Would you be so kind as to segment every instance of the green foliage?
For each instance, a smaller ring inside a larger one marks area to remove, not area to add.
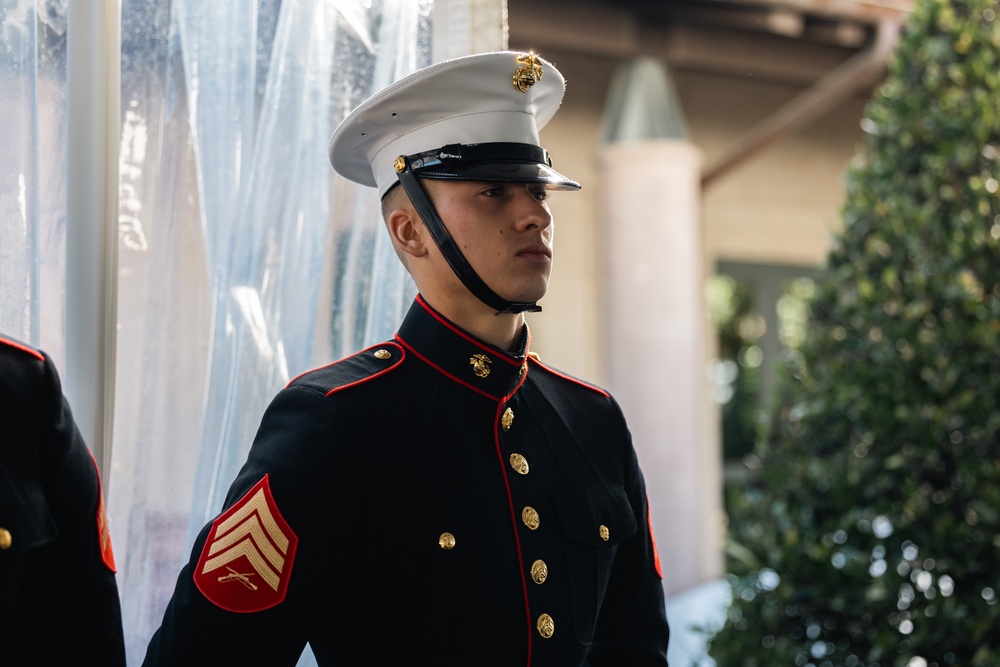
[[[903,34],[887,80],[867,109],[864,127],[869,136],[866,163],[849,171],[844,231],[818,280],[807,337],[782,369],[774,412],[751,460],[759,475],[755,484],[730,498],[729,566],[734,599],[725,627],[711,640],[710,653],[721,666],[1000,666],[1000,265],[1000,3],[990,0],[920,0]]]

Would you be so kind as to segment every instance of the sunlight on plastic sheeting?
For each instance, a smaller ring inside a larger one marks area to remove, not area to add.
[[[276,341],[275,345],[271,344],[268,333],[266,321],[258,292],[255,288],[247,286],[236,286],[231,289],[231,295],[238,306],[250,331],[261,358],[270,364],[275,365],[285,383],[290,379],[283,347],[280,341]]]

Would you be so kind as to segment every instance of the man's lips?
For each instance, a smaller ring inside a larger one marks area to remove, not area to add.
[[[540,260],[538,261],[551,259],[551,249],[547,246],[543,244],[535,244],[521,249],[517,254],[518,257],[529,259]]]

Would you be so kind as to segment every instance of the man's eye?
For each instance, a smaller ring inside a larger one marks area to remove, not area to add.
[[[497,197],[501,195],[503,191],[502,188],[497,187],[489,188],[480,193],[488,197]]]
[[[544,201],[548,199],[549,195],[549,190],[542,189],[537,191],[533,191],[532,194],[538,201]]]

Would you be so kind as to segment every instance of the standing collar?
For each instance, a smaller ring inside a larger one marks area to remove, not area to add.
[[[530,343],[530,334],[525,324],[519,350],[515,353],[508,352],[485,342],[466,332],[432,308],[419,294],[414,301],[396,335],[397,340],[417,357],[451,379],[471,390],[495,400],[499,400],[513,393],[527,375],[526,357]]]

